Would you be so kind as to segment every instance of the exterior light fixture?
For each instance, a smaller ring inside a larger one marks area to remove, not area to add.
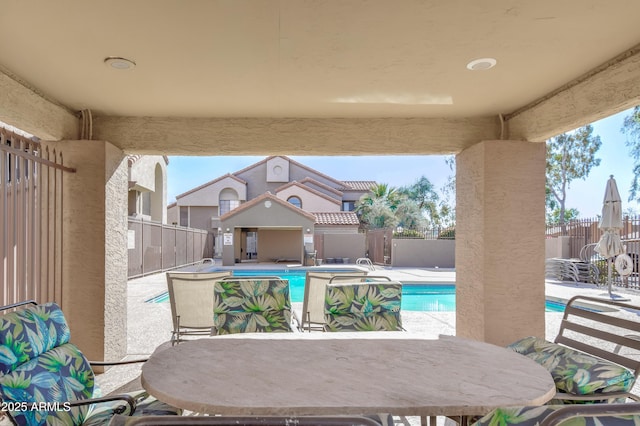
[[[134,61],[121,57],[108,57],[104,59],[104,64],[110,68],[117,70],[130,70],[135,68],[136,64]]]
[[[496,59],[492,58],[482,58],[471,61],[467,64],[466,68],[473,71],[478,71],[487,70],[494,67],[497,63]]]
[[[230,228],[226,228],[226,232],[230,232]]]

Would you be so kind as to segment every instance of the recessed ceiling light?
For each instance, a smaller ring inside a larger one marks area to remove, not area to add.
[[[108,57],[104,59],[104,64],[111,68],[119,70],[129,70],[135,68],[136,64],[134,61],[125,58],[119,57]]]
[[[481,58],[472,61],[467,64],[467,69],[476,71],[485,70],[492,68],[496,65],[497,61],[493,58]]]

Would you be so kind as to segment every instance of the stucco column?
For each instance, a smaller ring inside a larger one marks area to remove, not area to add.
[[[124,152],[105,141],[83,140],[79,141],[62,141],[53,143],[49,146],[63,153],[65,165],[76,168],[76,173],[65,174],[62,211],[64,223],[63,238],[63,290],[62,305],[71,328],[71,340],[92,360],[117,360],[126,355],[127,343],[126,325],[127,243],[127,200],[128,172]]]
[[[532,335],[545,337],[545,294],[544,267],[545,247],[544,236],[545,144],[519,141],[483,141],[461,152],[456,159],[456,279],[457,285],[456,334],[460,336],[488,342],[503,346],[523,337]]]

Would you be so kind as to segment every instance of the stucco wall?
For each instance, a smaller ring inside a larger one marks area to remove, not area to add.
[[[170,224],[179,224],[179,206],[175,205],[172,206],[167,208],[167,223]]]
[[[156,191],[156,180],[155,176],[156,164],[159,164],[165,176],[166,176],[166,163],[163,156],[157,155],[145,155],[137,159],[130,168],[130,173],[129,180],[134,181],[138,187],[151,191]]]
[[[65,178],[63,219],[65,223],[63,241],[64,264],[62,273],[64,278],[63,295],[63,308],[70,325],[72,341],[82,349],[89,359],[119,359],[125,355],[127,346],[126,333],[127,233],[127,196],[128,168],[123,152],[106,142],[88,140],[55,142],[55,148],[63,152],[66,164],[77,168],[76,173],[70,173]]]
[[[456,335],[488,342],[503,346],[524,336],[545,337],[544,305],[545,301],[544,272],[544,242],[545,222],[544,209],[545,167],[545,144],[517,141],[484,141],[457,155],[456,209],[456,279],[457,283],[456,304]]]
[[[277,197],[285,201],[287,201],[289,197],[294,196],[299,197],[302,203],[302,209],[309,212],[337,212],[341,210],[341,203],[334,200],[330,200],[299,187],[295,186],[291,186],[277,193]]]
[[[365,257],[365,234],[335,234],[325,233],[323,237],[324,245],[322,252],[326,263],[326,258],[350,258],[351,262],[355,264],[356,258]]]
[[[258,252],[258,262],[272,262],[276,260],[294,260],[301,261],[303,257],[303,239],[302,230],[273,230],[263,229],[258,231],[258,242],[257,246]]]
[[[359,225],[315,225],[315,234],[357,234],[359,231]]]
[[[451,268],[455,268],[455,240],[433,240],[411,239],[392,239],[392,266],[401,267],[428,267]]]
[[[570,241],[571,237],[565,236],[566,237],[561,237],[545,238],[545,258],[570,258]]]
[[[230,188],[236,191],[239,200],[243,201],[247,200],[247,196],[246,185],[236,179],[230,177],[226,177],[214,183],[207,185],[200,189],[191,193],[185,195],[177,199],[177,203],[180,205],[203,206],[218,206],[220,193],[223,189]]]
[[[190,227],[193,228],[207,230],[212,230],[212,223],[211,218],[215,216],[217,209],[216,207],[195,206],[191,206],[189,216],[190,214]]]

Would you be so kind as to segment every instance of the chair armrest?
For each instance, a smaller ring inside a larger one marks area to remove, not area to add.
[[[540,422],[540,426],[555,426],[564,423],[566,420],[577,417],[600,417],[603,422],[599,424],[607,424],[601,417],[629,415],[640,415],[640,404],[634,403],[624,403],[622,404],[586,404],[568,405],[548,415]]]
[[[89,361],[90,366],[112,366],[123,365],[146,362],[149,358],[145,358],[143,359],[130,360],[120,361],[111,362],[101,361]]]
[[[586,395],[568,394],[570,393],[557,392],[553,399],[556,399],[566,401],[595,401],[610,400],[622,398],[626,398],[630,399],[634,401],[640,401],[640,397],[629,392],[615,392],[599,393]]]
[[[132,415],[135,411],[136,407],[136,403],[133,397],[124,394],[122,395],[116,395],[94,398],[71,401],[69,402],[69,406],[79,406],[97,404],[114,401],[118,401],[120,400],[124,401],[127,405],[121,405],[114,408],[114,414],[121,414],[126,413],[126,406],[128,405],[130,410],[128,415]]]

